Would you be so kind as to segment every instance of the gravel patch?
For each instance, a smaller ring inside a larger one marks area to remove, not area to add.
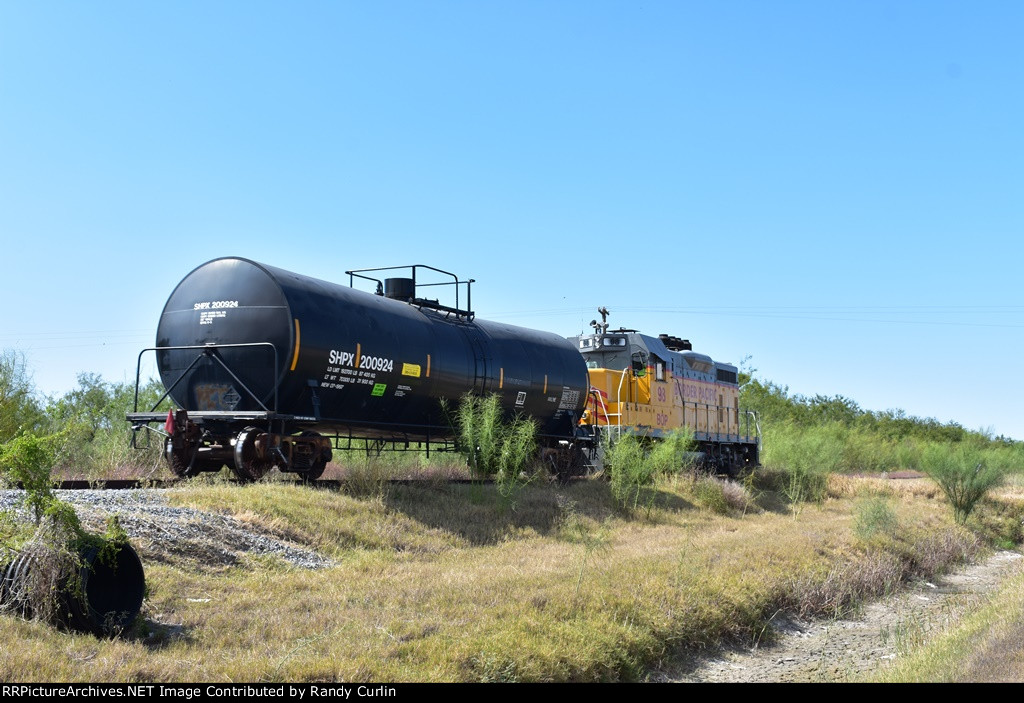
[[[771,645],[726,649],[704,655],[681,654],[651,676],[653,681],[670,682],[767,683],[772,682],[839,682],[882,668],[912,647],[920,645],[958,620],[960,616],[997,588],[1003,580],[1024,569],[1024,558],[1018,552],[1002,551],[981,562],[928,582],[919,582],[901,593],[864,606],[858,617],[840,620],[804,621],[779,617],[773,624],[777,636]]]
[[[53,494],[75,507],[83,524],[90,529],[102,530],[109,515],[116,514],[143,560],[174,561],[190,560],[198,562],[200,566],[229,566],[237,563],[247,555],[279,557],[292,566],[308,569],[318,569],[333,566],[334,562],[315,552],[287,542],[224,514],[168,505],[164,489],[137,489],[133,490],[56,490]],[[13,509],[23,494],[20,490],[4,490],[0,492],[0,509]]]

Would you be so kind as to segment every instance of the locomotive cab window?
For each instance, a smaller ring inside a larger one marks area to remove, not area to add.
[[[650,362],[654,367],[654,379],[660,381],[665,381],[665,362],[659,357],[652,354]]]
[[[647,359],[646,355],[641,352],[634,352],[631,357],[631,368],[636,375],[641,377],[646,375]]]
[[[687,355],[684,358],[688,366],[694,370],[706,374],[711,373],[713,369],[713,364],[709,361],[707,361]]]

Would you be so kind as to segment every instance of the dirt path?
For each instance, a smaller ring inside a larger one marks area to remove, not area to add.
[[[931,582],[919,583],[899,594],[866,606],[858,619],[806,622],[782,619],[775,622],[778,635],[772,645],[748,649],[734,648],[703,656],[678,656],[651,677],[656,681],[701,682],[823,682],[839,681],[883,667],[908,647],[920,644],[950,624],[1008,577],[1024,570],[1024,559],[1019,552],[1002,551],[982,562]]]

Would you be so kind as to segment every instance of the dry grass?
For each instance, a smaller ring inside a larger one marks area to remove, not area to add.
[[[926,477],[910,478],[859,477],[841,474],[834,474],[829,477],[828,493],[832,498],[854,497],[868,495],[884,495],[909,500],[920,498],[931,500],[941,497],[941,490],[934,481]]]
[[[1024,575],[1018,575],[989,597],[985,605],[971,613],[956,625],[895,662],[892,666],[870,678],[875,682],[1024,682],[1024,581]]]
[[[393,453],[369,454],[361,450],[335,450],[333,460],[329,462],[323,475],[324,479],[347,481],[367,473],[393,479],[440,481],[472,478],[463,456],[455,452],[432,451],[428,458],[423,452],[414,451]]]
[[[765,512],[730,511],[723,515],[699,508],[685,489],[663,486],[652,489],[648,511],[628,517],[617,511],[606,482],[589,481],[563,486],[526,487],[511,511],[491,485],[394,486],[384,494],[359,499],[337,492],[282,485],[227,486],[197,485],[171,492],[174,503],[222,511],[335,558],[339,566],[321,571],[300,570],[266,558],[216,571],[169,563],[147,567],[151,592],[140,633],[126,640],[104,641],[62,633],[11,617],[0,617],[0,639],[24,643],[0,657],[0,680],[149,681],[351,681],[610,680],[642,678],[646,669],[676,646],[705,647],[727,639],[750,643],[770,634],[766,624],[780,608],[828,613],[890,587],[906,573],[942,568],[964,554],[965,532],[953,526],[943,501],[909,493],[893,503],[903,528],[899,540],[866,546],[853,535],[854,496],[833,497],[794,516],[769,495],[758,498]]]
[[[993,490],[993,495],[1002,500],[1015,502],[1024,505],[1024,474],[1008,474],[1003,484],[997,488]]]

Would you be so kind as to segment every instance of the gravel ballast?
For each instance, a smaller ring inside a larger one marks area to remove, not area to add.
[[[132,490],[56,490],[53,494],[74,506],[84,525],[90,529],[102,531],[108,515],[117,514],[121,524],[144,560],[195,559],[205,566],[229,566],[239,562],[246,555],[278,557],[294,567],[316,569],[332,566],[334,562],[313,551],[288,542],[225,514],[169,505],[163,489],[136,489]],[[3,490],[0,494],[0,509],[11,509],[17,507],[23,491]]]

